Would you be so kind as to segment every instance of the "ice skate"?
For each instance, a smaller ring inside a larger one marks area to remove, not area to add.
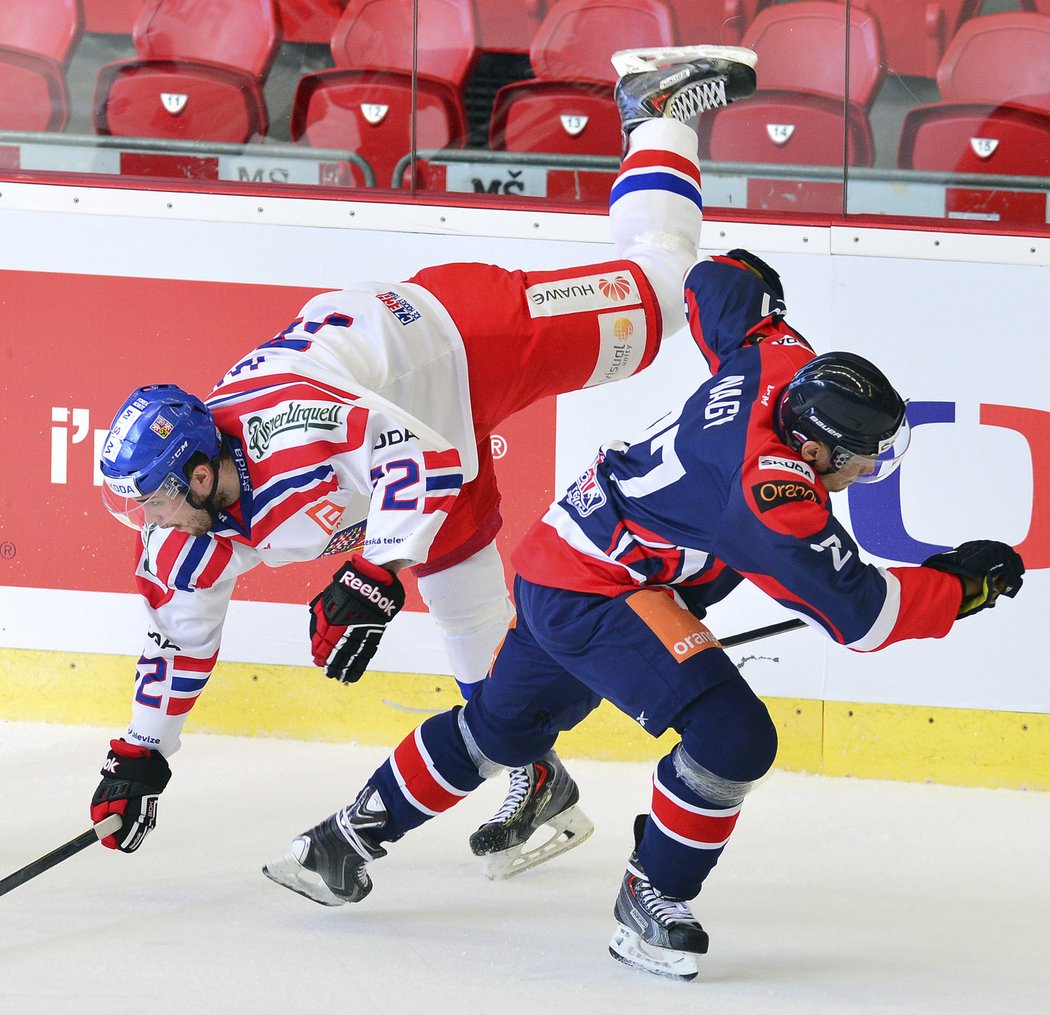
[[[751,95],[756,87],[755,65],[758,56],[751,50],[742,47],[702,45],[648,50],[621,50],[612,55],[612,63],[620,76],[614,92],[625,136],[640,123],[652,118],[669,117],[688,123],[702,113]]]
[[[630,857],[614,910],[619,925],[610,942],[609,949],[612,956],[625,964],[665,977],[687,980],[695,978],[699,971],[698,956],[707,952],[709,939],[685,901],[668,898],[656,890],[648,880],[635,853]]]
[[[593,832],[593,824],[577,805],[579,797],[578,787],[554,752],[550,752],[532,765],[510,770],[510,787],[503,805],[495,815],[470,836],[470,845],[474,854],[485,858],[484,874],[491,880],[505,879],[543,863],[585,841]],[[545,825],[552,833],[541,843],[529,849],[529,841]]]
[[[263,867],[262,872],[273,881],[322,905],[335,906],[361,901],[372,890],[372,882],[364,867],[369,861],[386,856],[386,852],[368,833],[382,826],[387,819],[387,813],[379,795],[371,786],[366,786],[352,806],[343,809],[294,839],[289,853]]]

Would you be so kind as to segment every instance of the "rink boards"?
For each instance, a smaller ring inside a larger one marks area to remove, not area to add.
[[[0,546],[0,717],[123,725],[144,630],[130,578],[134,547],[101,508],[93,462],[114,408],[136,384],[167,381],[206,391],[238,355],[284,328],[310,294],[358,278],[405,278],[425,265],[452,260],[490,260],[512,267],[546,269],[610,258],[606,221],[599,216],[54,188],[12,184],[4,187],[0,224],[10,241],[0,252],[2,353]],[[1019,600],[961,624],[942,642],[909,643],[872,655],[849,653],[808,630],[742,648],[734,657],[778,720],[782,767],[844,774],[1050,789],[1050,695],[1035,638],[1050,606],[1050,410],[1041,325],[1050,243],[1025,237],[706,223],[702,240],[709,253],[743,245],[768,258],[784,276],[791,322],[821,350],[846,347],[878,361],[909,400],[914,439],[898,485],[866,488],[836,498],[836,511],[850,526],[866,558],[880,564],[917,563],[940,548],[974,538],[998,538],[1017,546],[1030,568]],[[305,603],[328,577],[331,565],[316,563],[251,574],[238,587],[218,668],[187,729],[391,743],[429,711],[458,701],[434,632],[416,597],[384,640],[374,672],[354,688],[335,687],[308,666]],[[653,367],[635,379],[537,405],[503,427],[496,448],[506,522],[500,546],[506,552],[555,494],[587,466],[598,444],[635,433],[707,375],[698,353],[682,331],[670,337]],[[565,753],[623,759],[656,756],[661,750],[628,720],[602,712],[564,740]],[[707,618],[717,633],[730,634],[786,618],[783,609],[744,589]]]

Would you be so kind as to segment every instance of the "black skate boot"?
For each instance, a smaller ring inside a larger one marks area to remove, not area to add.
[[[593,824],[578,807],[579,791],[575,783],[553,750],[531,765],[509,770],[510,785],[507,797],[499,811],[470,836],[470,844],[473,854],[485,857],[485,875],[491,880],[505,879],[538,865],[585,841],[593,832]],[[531,849],[526,848],[531,837],[545,824],[554,832],[547,840]]]
[[[702,113],[727,105],[731,102],[751,95],[756,87],[755,64],[758,58],[753,51],[742,47],[700,45],[654,50],[624,50],[613,54],[612,61],[620,76],[614,91],[625,137],[634,127],[648,119],[670,117],[688,123]]]
[[[387,819],[387,813],[379,794],[367,784],[353,804],[332,815],[318,825],[294,839],[289,853],[263,867],[262,872],[273,881],[327,907],[361,901],[372,890],[372,882],[365,869],[367,862],[386,856],[386,850],[373,840],[369,832],[383,826]]]
[[[627,862],[626,872],[613,911],[619,925],[609,944],[610,955],[623,963],[662,976],[686,980],[694,979],[699,971],[697,957],[707,952],[709,940],[707,934],[695,918],[686,901],[666,897],[652,886],[638,860],[634,852]]]

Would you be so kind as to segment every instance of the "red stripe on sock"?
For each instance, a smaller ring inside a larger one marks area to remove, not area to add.
[[[709,848],[720,844],[730,837],[739,816],[739,807],[733,808],[722,815],[716,813],[699,813],[688,809],[655,784],[652,802],[652,814],[670,832],[698,848]]]
[[[621,173],[643,168],[662,167],[669,168],[688,176],[700,185],[701,177],[699,166],[691,160],[664,149],[644,149],[630,154],[621,166]]]
[[[394,768],[407,799],[419,809],[432,813],[439,813],[448,809],[461,800],[466,793],[452,793],[438,781],[434,770],[422,753],[418,740],[419,732],[418,728],[403,740],[393,753]]]

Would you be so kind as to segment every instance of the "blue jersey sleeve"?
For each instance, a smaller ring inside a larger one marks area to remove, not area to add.
[[[753,271],[735,260],[718,256],[696,263],[686,276],[684,292],[685,310],[691,333],[708,363],[712,374],[717,374],[723,367],[726,359],[743,346],[750,344],[761,334],[774,329],[781,334],[788,333],[801,342],[806,341],[784,322],[786,307],[783,299],[773,287]]]

